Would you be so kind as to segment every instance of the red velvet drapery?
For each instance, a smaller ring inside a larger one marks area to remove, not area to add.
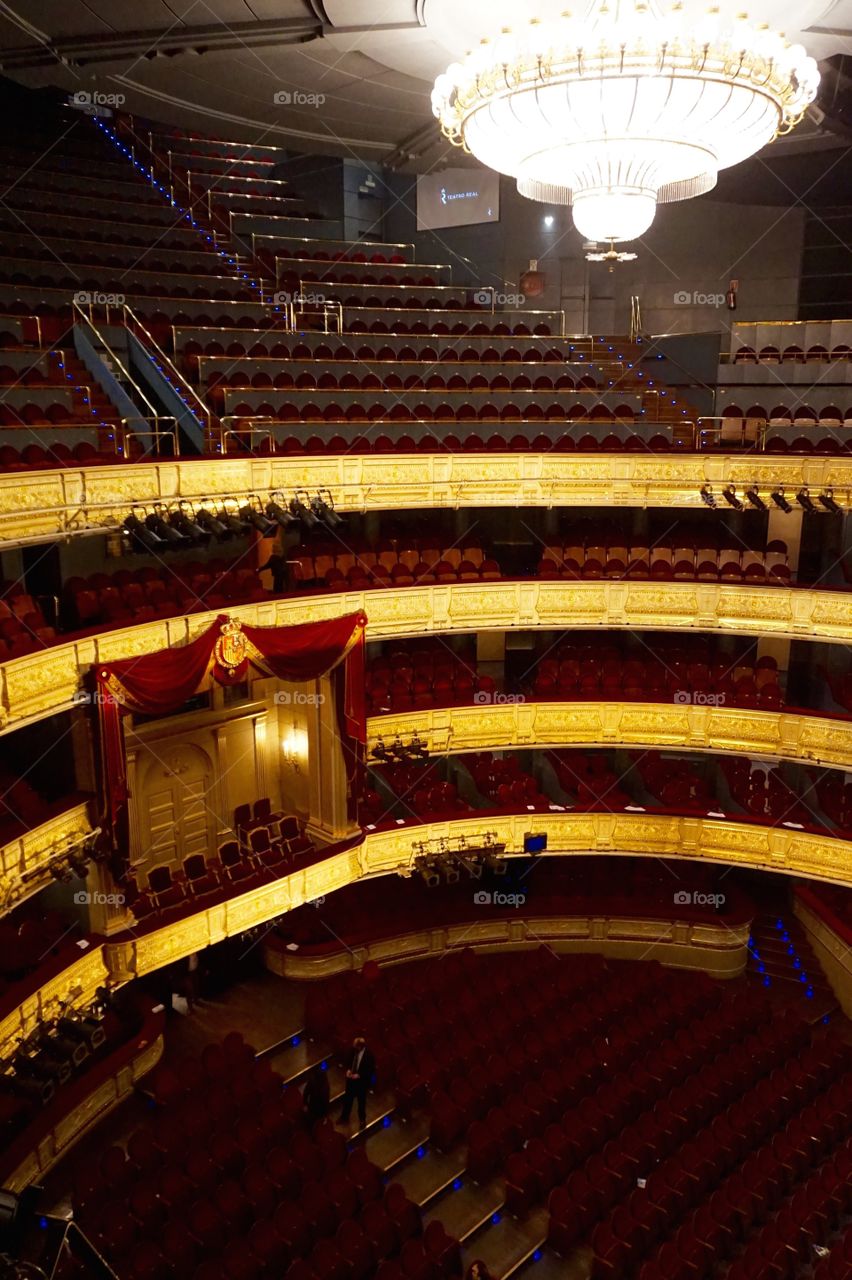
[[[201,686],[208,674],[225,684],[242,677],[250,663],[267,675],[295,683],[317,678],[346,662],[340,727],[347,757],[357,759],[366,737],[364,678],[365,614],[357,613],[326,621],[282,627],[244,627],[224,614],[190,644],[98,666],[97,671],[97,695],[101,733],[101,761],[103,780],[104,821],[117,838],[127,796],[124,739],[121,724],[121,713],[129,710],[151,715],[166,715],[183,705]]]

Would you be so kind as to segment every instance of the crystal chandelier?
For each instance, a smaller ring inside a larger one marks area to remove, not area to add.
[[[592,0],[583,16],[530,22],[524,31],[508,32],[483,44],[437,79],[432,96],[432,107],[446,137],[496,171],[515,177],[520,193],[534,200],[571,205],[575,226],[586,239],[632,241],[651,227],[658,203],[690,199],[714,188],[719,170],[741,162],[796,125],[816,93],[820,77],[816,63],[801,45],[789,45],[779,33],[710,11],[700,18],[673,0]]]

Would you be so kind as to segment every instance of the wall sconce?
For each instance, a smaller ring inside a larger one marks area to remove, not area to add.
[[[306,730],[298,728],[295,724],[286,730],[281,745],[285,763],[297,773],[301,773],[302,763],[306,761],[308,753],[308,743]]]

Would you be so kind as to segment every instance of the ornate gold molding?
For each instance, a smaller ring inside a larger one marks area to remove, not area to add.
[[[30,1184],[37,1183],[84,1134],[132,1093],[137,1081],[153,1068],[162,1056],[165,1042],[161,1033],[153,1040],[143,1045],[134,1058],[96,1088],[75,1108],[60,1119],[52,1130],[44,1136],[17,1169],[4,1180],[4,1185],[15,1191],[20,1191]]]
[[[747,964],[750,921],[735,926],[623,916],[504,918],[497,913],[492,917],[485,908],[479,919],[452,925],[440,925],[415,932],[382,938],[351,948],[345,945],[332,954],[311,955],[300,951],[290,952],[267,946],[263,949],[265,964],[272,972],[298,981],[319,980],[343,972],[360,969],[367,961],[389,964],[437,956],[465,946],[493,953],[532,949],[544,944],[560,954],[594,950],[613,959],[656,960],[673,967],[702,970],[718,978],[739,977]]]
[[[0,1058],[5,1058],[12,1052],[15,1043],[30,1033],[39,1021],[58,1016],[60,1003],[83,1009],[94,1001],[97,989],[104,984],[108,976],[102,943],[84,949],[79,958],[44,983],[41,987],[31,991],[20,1005],[0,1021]]]
[[[104,943],[105,963],[117,981],[143,975],[224,938],[262,926],[282,913],[367,877],[392,873],[409,874],[415,841],[464,836],[473,844],[488,831],[495,832],[510,856],[521,856],[527,832],[547,832],[549,856],[607,854],[664,857],[751,867],[843,883],[852,882],[852,841],[789,828],[698,817],[680,817],[655,813],[582,813],[549,811],[514,815],[472,815],[452,821],[397,826],[388,830],[367,832],[363,843],[280,880],[152,931]]]
[[[55,859],[82,842],[92,834],[88,803],[84,802],[70,808],[35,827],[0,848],[0,915],[12,909],[23,899],[52,881],[47,867]]]
[[[742,708],[632,702],[510,702],[423,710],[370,717],[367,726],[369,753],[381,736],[386,745],[398,736],[406,743],[415,733],[434,755],[516,747],[637,746],[665,749],[672,748],[775,757],[852,770],[852,721],[784,712],[770,712]]]
[[[230,614],[254,625],[276,626],[327,619],[362,609],[368,615],[367,641],[446,633],[472,633],[479,630],[600,628],[702,631],[850,643],[852,639],[852,598],[847,592],[693,582],[603,581],[573,582],[528,580],[502,581],[287,597],[229,609]],[[73,640],[0,664],[0,732],[6,732],[24,722],[69,709],[82,672],[96,662],[131,657],[195,638],[217,615],[213,612],[146,623]]]
[[[646,506],[701,509],[700,490],[703,484],[771,487],[852,489],[852,461],[848,457],[771,455],[555,453],[512,453],[312,456],[263,458],[230,457],[18,473],[0,476],[0,541],[68,533],[80,529],[120,524],[133,504],[282,490],[330,488],[339,508],[350,512],[454,507]]]

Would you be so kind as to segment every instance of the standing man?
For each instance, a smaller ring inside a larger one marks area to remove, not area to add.
[[[374,1056],[367,1046],[364,1036],[358,1036],[354,1039],[352,1048],[347,1054],[344,1062],[346,1082],[342,1112],[340,1118],[340,1124],[349,1123],[353,1102],[357,1100],[359,1120],[361,1129],[366,1128],[366,1103],[367,1093],[375,1075],[375,1061]]]

